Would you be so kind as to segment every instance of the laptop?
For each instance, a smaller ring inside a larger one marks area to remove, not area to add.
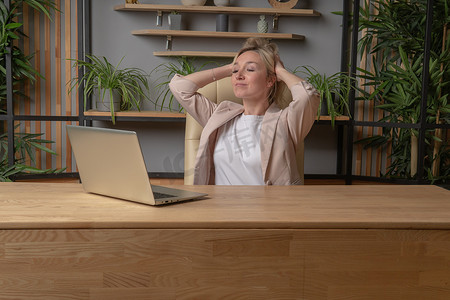
[[[131,201],[151,205],[158,205],[196,199],[206,196],[206,194],[159,186],[151,185],[141,149],[136,132],[130,131],[91,127],[67,125],[68,136],[71,143],[83,188],[87,192],[108,196]]]

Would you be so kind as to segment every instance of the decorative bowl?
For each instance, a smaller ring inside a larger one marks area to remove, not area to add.
[[[216,6],[230,6],[230,0],[214,0],[215,7]]]

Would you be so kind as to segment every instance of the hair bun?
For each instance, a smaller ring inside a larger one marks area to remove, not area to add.
[[[245,49],[266,49],[275,54],[278,54],[278,48],[276,44],[269,42],[269,40],[265,38],[257,37],[249,37],[245,42],[242,48]]]

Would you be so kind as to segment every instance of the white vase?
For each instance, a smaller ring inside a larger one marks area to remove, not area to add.
[[[214,4],[217,6],[229,6],[230,4],[230,0],[214,0]]]
[[[206,0],[181,0],[181,3],[186,6],[203,6],[206,2]]]

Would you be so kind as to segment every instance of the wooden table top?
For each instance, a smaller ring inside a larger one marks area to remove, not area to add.
[[[422,185],[365,185],[245,186],[172,186],[177,188],[205,192],[209,194],[205,199],[156,207],[85,193],[80,184],[74,183],[0,183],[0,229],[42,229],[59,228],[63,229],[122,228],[188,228],[209,229],[213,228],[260,229],[340,229],[344,228],[355,229],[450,229],[450,191],[436,186]]]

